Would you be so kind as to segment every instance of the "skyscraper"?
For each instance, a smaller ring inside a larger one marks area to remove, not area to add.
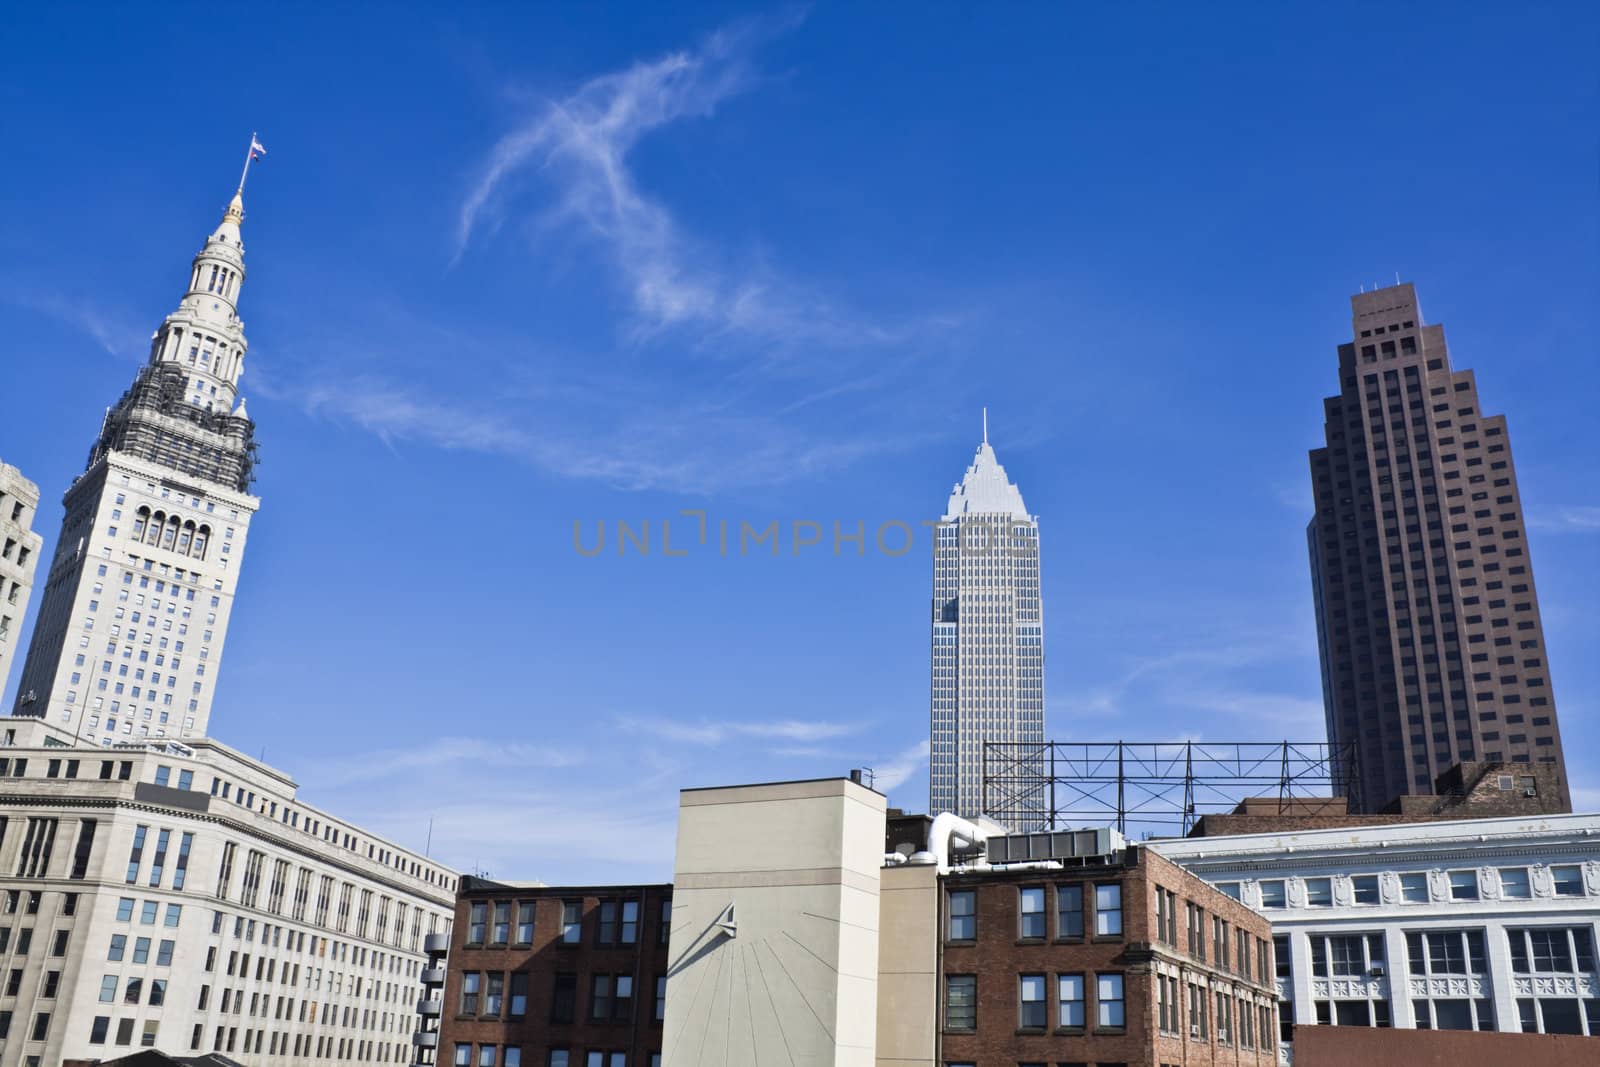
[[[41,538],[31,530],[39,499],[38,487],[13,466],[0,461],[0,541],[4,541],[0,553],[0,691],[8,680],[33,584]]]
[[[971,465],[954,488],[935,534],[931,664],[930,810],[973,817],[984,813],[983,766],[984,742],[1044,742],[1042,621],[1037,518],[1028,514],[1018,487],[1010,481],[989,443],[985,418],[984,436]]]
[[[205,734],[249,523],[260,503],[249,491],[255,459],[254,428],[237,393],[247,344],[236,306],[245,271],[240,233],[244,210],[239,192],[195,259],[181,303],[154,333],[149,361],[104,419],[83,474],[68,488],[61,534],[44,583],[42,602],[18,689],[15,714],[40,717],[91,742]]]
[[[1341,394],[1325,399],[1326,445],[1309,453],[1316,511],[1308,532],[1329,742],[1353,745],[1357,754],[1361,810],[1374,811],[1402,793],[1431,794],[1436,775],[1461,760],[1540,762],[1562,767],[1563,757],[1524,520],[1504,416],[1482,414],[1472,371],[1452,369],[1441,326],[1424,324],[1411,284],[1353,295],[1353,340],[1339,346]],[[1560,776],[1564,810],[1571,810],[1565,771]]]

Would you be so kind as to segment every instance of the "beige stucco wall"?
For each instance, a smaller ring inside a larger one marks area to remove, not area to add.
[[[880,899],[880,948],[877,1017],[877,1067],[931,1067],[935,1064],[938,992],[938,893],[937,868],[931,864],[883,869]]]
[[[879,794],[841,778],[817,781],[685,791],[680,803],[663,1061],[666,1067],[761,1067],[766,1064],[802,1067],[871,1067],[875,1062],[878,966],[879,878],[885,828],[885,799]],[[731,935],[717,925],[733,908]]]

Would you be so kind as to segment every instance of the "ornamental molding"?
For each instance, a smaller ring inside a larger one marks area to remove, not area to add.
[[[1491,996],[1491,984],[1487,978],[1482,976],[1447,975],[1443,976],[1413,976],[1407,981],[1412,998],[1481,998]]]

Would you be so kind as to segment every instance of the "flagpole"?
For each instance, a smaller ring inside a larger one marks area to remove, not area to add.
[[[238,192],[242,194],[243,186],[247,177],[249,166],[254,157],[254,146],[256,142],[256,135],[253,131],[250,147],[247,150],[247,157],[241,175],[241,179],[238,188]]]

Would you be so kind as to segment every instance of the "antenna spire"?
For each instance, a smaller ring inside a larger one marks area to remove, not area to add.
[[[983,444],[988,445],[987,417],[987,409],[985,405],[982,415]]]

